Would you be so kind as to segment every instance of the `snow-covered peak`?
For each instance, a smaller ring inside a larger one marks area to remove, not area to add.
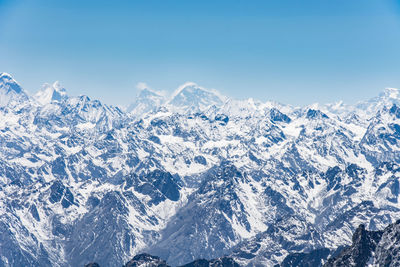
[[[28,100],[28,96],[27,95],[20,85],[12,78],[10,74],[6,73],[0,73],[0,107],[4,107],[8,105],[12,102],[19,102]]]
[[[337,115],[341,117],[345,117],[349,114],[354,111],[354,107],[344,103],[343,101],[340,101],[336,102],[327,104],[322,108],[321,109],[323,112]]]
[[[400,99],[400,96],[399,89],[395,88],[385,88],[385,89],[379,96],[382,98],[398,100]]]
[[[342,118],[342,119],[348,116],[354,109],[354,107],[346,104],[342,101],[336,101],[338,102],[328,103],[326,104],[314,103],[301,108],[302,112],[299,113],[307,113],[311,110],[320,112],[329,117],[335,117]]]
[[[196,83],[192,82],[187,82],[177,88],[173,93],[171,97],[171,99],[175,98],[178,94],[179,95],[182,91],[187,90],[191,87],[199,87]]]
[[[315,109],[309,108],[306,113],[306,118],[311,120],[316,119],[325,119],[329,117],[324,113],[318,109]]]
[[[24,93],[23,90],[19,84],[12,78],[10,74],[6,73],[0,73],[0,89],[6,93],[11,93],[11,92],[19,94],[22,93]]]
[[[230,116],[237,117],[245,118],[246,117],[253,116],[257,117],[264,114],[263,109],[263,105],[262,103],[251,98],[244,100],[228,99],[221,107],[219,112]]]
[[[141,90],[138,95],[138,98],[146,98],[151,97],[149,98],[156,97],[161,97],[161,95],[154,91],[148,88],[145,88]]]
[[[157,97],[155,98],[164,97],[166,93],[163,91],[158,91],[151,88],[150,86],[143,82],[139,82],[136,86],[136,87],[139,91],[136,97],[137,98],[150,98]]]
[[[62,87],[58,81],[57,81],[52,84],[45,83],[42,87],[42,89],[37,92],[34,97],[39,103],[43,105],[46,104],[53,102],[59,102],[67,98],[67,96],[66,89]]]
[[[159,105],[161,105],[164,99],[165,98],[163,93],[161,92],[155,91],[149,88],[144,88],[140,90],[135,100],[135,101],[142,100],[148,100],[148,99],[153,101]]]
[[[362,113],[366,114],[363,116],[370,117],[376,115],[377,112],[384,109],[389,109],[393,104],[400,105],[400,98],[399,89],[393,88],[386,88],[383,92],[379,94],[380,95],[369,100],[360,102],[356,105],[357,110],[358,108],[358,113],[362,114]]]
[[[388,110],[394,104],[400,105],[400,96],[399,89],[393,88],[387,88],[377,96],[365,101],[361,101],[354,105],[347,104],[342,101],[338,101],[333,103],[323,104],[315,103],[306,107],[306,108],[321,111],[329,116],[335,115],[342,119],[347,120],[354,116],[351,114],[358,114],[358,118],[362,120],[362,121],[366,121],[377,114],[381,110],[385,109]]]
[[[192,82],[187,82],[178,88],[173,94],[171,98],[168,102],[168,105],[180,109],[194,111],[204,111],[208,107],[213,105],[218,106],[222,106],[227,98],[223,96],[218,92],[214,90],[209,90],[199,86]]]
[[[140,117],[144,114],[153,111],[165,103],[166,100],[163,92],[156,91],[150,88],[144,83],[140,83],[137,87],[140,90],[138,94],[133,103],[128,106],[127,111],[132,115],[136,117]]]

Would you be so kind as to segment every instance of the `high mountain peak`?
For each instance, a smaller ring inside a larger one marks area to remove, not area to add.
[[[142,100],[151,99],[154,101],[159,105],[163,104],[165,101],[165,92],[157,91],[154,90],[149,88],[142,88],[144,89],[140,89],[135,99],[136,103],[137,102]]]
[[[10,74],[6,73],[0,73],[0,89],[1,87],[4,91],[9,93],[13,91],[14,92],[20,94],[18,93],[23,93],[23,90],[19,84],[14,80]]]
[[[139,117],[148,112],[153,111],[162,105],[165,101],[164,93],[163,92],[159,92],[149,88],[146,84],[142,83],[141,83],[137,86],[139,90],[140,90],[138,94],[133,103],[128,106],[127,111],[131,114],[136,117]]]
[[[213,105],[217,106],[221,106],[225,101],[226,97],[223,96],[218,92],[214,90],[209,90],[197,85],[196,83],[191,82],[187,82],[178,88],[173,94],[171,98],[168,102],[169,105],[174,107],[186,109],[190,109],[195,111],[199,111],[204,110],[208,107]]]
[[[10,74],[5,72],[1,72],[0,75],[0,79],[7,78],[12,78]]]
[[[153,96],[161,96],[161,94],[159,94],[159,93],[152,90],[148,88],[145,88],[141,89],[138,95],[138,98],[142,97]]]
[[[204,88],[199,87],[196,83],[192,82],[187,82],[177,88],[172,95],[171,98],[173,98],[178,95],[184,91],[190,91],[196,88],[204,90]]]
[[[20,85],[14,80],[10,74],[6,73],[2,72],[4,73],[0,73],[0,107],[4,107],[8,105],[12,102],[19,102],[28,100],[28,96],[27,95]]]
[[[364,113],[369,117],[376,115],[377,112],[386,108],[386,109],[390,109],[393,104],[395,104],[400,105],[400,96],[399,89],[393,88],[387,88],[377,96],[366,101],[362,101],[358,103],[355,107],[360,113]]]
[[[371,120],[356,108],[353,116],[344,120],[317,106],[298,108],[271,102],[264,103],[253,99],[225,101],[223,105],[214,105],[223,101],[219,94],[190,83],[179,88],[174,96],[178,106],[153,104],[151,91],[144,88],[142,105],[146,99],[156,107],[146,118],[138,119],[86,96],[73,97],[50,105],[22,105],[21,110],[13,107],[0,110],[0,169],[0,210],[4,212],[0,219],[0,263],[21,266],[81,266],[89,260],[96,260],[102,266],[111,266],[128,258],[136,251],[158,252],[174,266],[199,257],[219,257],[232,250],[243,266],[275,266],[289,253],[351,244],[351,233],[359,223],[365,223],[367,229],[377,229],[398,217],[400,160],[399,152],[400,142],[398,121],[398,104],[389,106],[380,118],[375,115]],[[204,106],[206,110],[195,115],[196,108]],[[53,91],[62,87],[57,85],[47,85]],[[8,75],[3,75],[2,81],[8,86]]]
[[[312,109],[308,109],[307,114],[306,112],[306,117],[309,119],[316,119],[316,118],[320,119],[324,118],[328,118],[328,116],[324,113],[319,110]]]
[[[67,98],[67,94],[66,89],[62,87],[60,83],[57,81],[52,84],[45,83],[42,87],[42,89],[37,92],[34,97],[39,103],[43,105],[46,104],[53,102],[59,102]]]
[[[386,98],[399,100],[400,98],[400,94],[399,89],[395,88],[385,88],[385,89],[380,95],[380,97],[384,97]]]

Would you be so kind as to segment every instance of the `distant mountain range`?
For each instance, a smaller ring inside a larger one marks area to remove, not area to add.
[[[340,103],[298,107],[272,102],[264,103],[253,99],[235,100],[192,83],[184,84],[170,98],[145,87],[126,112],[117,107],[104,104],[87,96],[71,97],[59,83],[47,84],[36,94],[31,97],[9,74],[1,73],[0,81],[0,266],[81,266],[94,261],[101,266],[120,266],[142,252],[157,256],[171,266],[179,266],[201,258],[209,260],[227,256],[242,266],[272,266],[305,260],[336,267],[341,262],[352,266],[363,266],[374,263],[379,266],[396,266],[399,258],[394,246],[390,256],[380,256],[393,238],[388,229],[397,229],[396,222],[400,217],[399,191],[400,163],[400,97],[398,89],[387,89],[376,97],[351,106]],[[348,259],[358,258],[357,245],[353,231],[366,240],[368,249],[362,249],[362,265]],[[394,225],[381,232],[389,223]]]

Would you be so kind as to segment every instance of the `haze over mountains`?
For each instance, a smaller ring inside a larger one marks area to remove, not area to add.
[[[272,266],[283,262],[288,254],[312,252],[317,249],[327,249],[329,256],[340,246],[351,245],[353,233],[362,222],[371,231],[380,230],[400,218],[399,190],[400,164],[400,97],[398,89],[386,89],[380,95],[352,106],[341,103],[295,107],[278,103],[231,99],[192,83],[184,84],[169,98],[145,87],[126,112],[117,107],[106,105],[87,96],[71,97],[59,83],[44,85],[41,91],[31,97],[8,73],[0,75],[0,210],[0,266],[82,266],[89,262],[96,262],[103,266],[120,266],[138,253],[145,252],[164,258],[170,266],[182,265],[198,258],[213,259],[228,255],[244,266]]]

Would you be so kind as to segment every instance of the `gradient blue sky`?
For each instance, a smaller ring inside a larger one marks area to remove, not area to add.
[[[128,1],[0,0],[0,70],[11,74],[30,92],[35,92],[45,82],[61,81],[71,95],[86,94],[110,104],[127,105],[137,92],[135,85],[139,82],[147,82],[153,89],[171,91],[186,81],[193,81],[205,87],[217,89],[224,94],[238,98],[252,97],[262,100],[274,100],[295,105],[342,100],[351,103],[375,96],[386,87],[400,87],[400,2],[392,0],[349,0],[287,1],[283,0],[245,1]]]

